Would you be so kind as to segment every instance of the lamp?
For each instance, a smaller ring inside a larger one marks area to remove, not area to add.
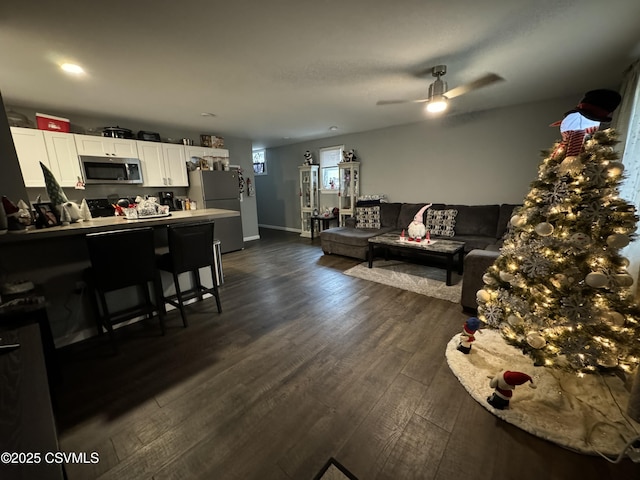
[[[448,90],[447,83],[443,81],[440,77],[446,73],[446,66],[440,65],[433,68],[432,75],[437,78],[429,87],[429,96],[426,105],[426,109],[428,112],[435,113],[444,111],[447,107],[447,98],[444,93]]]

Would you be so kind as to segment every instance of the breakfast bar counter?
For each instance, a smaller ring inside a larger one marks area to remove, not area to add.
[[[213,220],[240,216],[240,212],[231,210],[219,209],[207,209],[180,211],[173,211],[168,216],[145,218],[141,218],[134,220],[128,220],[123,216],[101,217],[86,221],[82,221],[65,226],[60,226],[38,229],[32,226],[23,231],[9,232],[0,236],[0,244],[19,242],[30,242],[36,240],[44,240],[61,237],[82,236],[90,233],[148,226],[155,227],[184,222],[206,220]]]
[[[240,222],[240,212],[223,209],[200,209],[184,211],[173,211],[169,216],[134,220],[128,220],[124,217],[97,218],[68,225],[39,229],[31,228],[18,233],[9,232],[0,236],[0,281],[12,283],[31,282],[45,294],[47,314],[56,348],[97,334],[89,298],[90,293],[84,282],[84,273],[90,265],[86,234],[93,233],[153,226],[156,250],[161,251],[167,247],[167,225],[210,220],[214,221],[214,235],[223,241],[231,222]],[[133,244],[124,251],[118,252],[123,264],[136,254],[136,245]],[[117,295],[117,301],[127,302],[136,291],[128,289]],[[165,277],[166,293],[172,293],[171,280]],[[203,281],[210,281],[206,276],[203,270]]]

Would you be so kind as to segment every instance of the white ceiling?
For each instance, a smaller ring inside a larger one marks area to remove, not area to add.
[[[573,95],[577,102],[588,89],[619,86],[622,72],[640,53],[639,0],[314,0],[189,0],[121,1],[24,0],[4,3],[0,8],[0,88],[6,105],[20,105],[55,115],[59,111],[117,119],[120,123],[181,125],[191,130],[253,139],[255,145],[272,146],[424,120],[422,104],[375,106],[379,99],[424,98],[432,78],[416,75],[439,63],[448,65],[447,81],[451,89],[492,71],[507,80],[452,100],[450,115]],[[63,61],[79,62],[86,70],[86,76],[70,77],[56,67]],[[213,112],[217,117],[202,118],[201,112]],[[339,127],[337,132],[328,132],[331,125]]]

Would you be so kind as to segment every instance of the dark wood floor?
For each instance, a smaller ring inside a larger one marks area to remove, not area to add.
[[[612,466],[603,459],[577,454],[533,436],[493,416],[469,396],[450,371],[444,356],[445,345],[467,319],[459,305],[346,276],[342,272],[359,261],[337,256],[324,256],[318,244],[291,233],[261,230],[261,240],[249,243],[244,251],[223,255],[225,283],[221,290],[223,314],[217,314],[214,300],[203,301],[189,309],[190,326],[185,330],[176,311],[170,312],[167,335],[161,338],[157,323],[141,323],[119,330],[120,354],[112,356],[107,339],[93,339],[61,350],[64,382],[56,396],[61,448],[68,452],[99,452],[100,462],[94,465],[68,465],[68,479],[311,479],[331,455],[335,457],[362,480],[397,479],[634,479],[640,478],[640,466],[627,461]]]

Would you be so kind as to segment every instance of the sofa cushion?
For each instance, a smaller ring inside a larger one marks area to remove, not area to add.
[[[466,235],[456,235],[449,240],[465,242],[464,252],[468,252],[474,249],[479,249],[484,250],[489,246],[495,244],[496,240],[494,237],[490,236]]]
[[[356,228],[371,228],[376,229],[380,228],[381,224],[380,219],[380,205],[376,205],[374,206],[357,206],[355,214],[356,218]]]
[[[321,238],[323,244],[330,242],[354,246],[368,246],[368,239],[381,233],[384,233],[388,230],[380,229],[371,229],[344,227],[335,227],[321,231]]]
[[[402,203],[380,203],[380,219],[381,227],[389,227],[393,229],[397,228],[398,215],[399,215]]]
[[[431,235],[446,237],[453,237],[455,233],[454,229],[456,222],[457,210],[453,209],[438,210],[428,209],[425,222],[426,230],[430,232]]]
[[[486,236],[495,238],[496,228],[499,212],[499,205],[447,205],[446,209],[454,209],[458,211],[456,222],[455,231],[456,235],[465,235]]]

